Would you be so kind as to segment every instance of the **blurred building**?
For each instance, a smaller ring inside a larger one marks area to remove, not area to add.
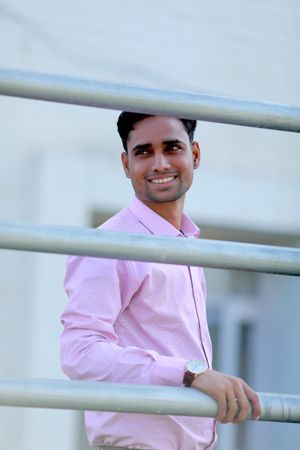
[[[278,103],[300,105],[299,77],[300,5],[296,0],[228,1],[153,1],[146,4],[137,0],[98,2],[3,0],[0,4],[0,54],[2,67],[61,74],[150,87],[225,95]],[[4,97],[0,97],[1,134],[0,201],[0,220],[83,226],[95,226],[126,205],[132,196],[131,185],[123,175],[120,160],[121,144],[116,132],[117,112]],[[300,140],[297,134],[205,123],[199,123],[196,136],[202,148],[202,161],[185,209],[201,227],[203,238],[207,238],[300,247]],[[259,391],[300,394],[300,326],[300,280],[294,277],[216,270],[207,270],[208,290],[208,312],[215,349],[215,365],[218,369],[242,376]],[[63,378],[59,361],[60,314],[67,300],[62,288],[65,256],[0,251],[0,295],[1,376],[16,377]],[[0,448],[8,450],[53,450],[83,450],[88,448],[84,437],[82,414],[70,411],[0,408]],[[298,447],[300,438],[299,426],[291,424],[249,423],[238,427],[229,425],[219,427],[219,450],[285,449]]]

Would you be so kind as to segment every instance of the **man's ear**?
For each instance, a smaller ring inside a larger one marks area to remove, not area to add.
[[[201,156],[200,146],[199,146],[198,142],[194,141],[192,144],[193,163],[194,169],[196,169],[199,167]]]
[[[130,178],[129,171],[129,165],[128,154],[126,152],[122,152],[121,157],[123,168],[126,175],[126,177]]]

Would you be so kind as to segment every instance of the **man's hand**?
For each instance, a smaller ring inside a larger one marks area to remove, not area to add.
[[[192,386],[193,387],[202,391],[214,398],[218,404],[218,410],[216,418],[218,422],[225,423],[232,422],[236,424],[245,420],[249,411],[252,409],[253,413],[253,418],[257,420],[260,416],[261,410],[258,396],[242,379],[224,374],[208,368],[204,373],[197,375],[193,381]]]

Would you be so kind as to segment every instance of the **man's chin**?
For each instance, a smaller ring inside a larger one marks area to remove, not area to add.
[[[151,202],[163,204],[164,203],[170,203],[175,202],[180,199],[183,195],[184,194],[178,194],[176,195],[170,195],[162,196],[164,195],[156,196],[149,196],[147,200]]]

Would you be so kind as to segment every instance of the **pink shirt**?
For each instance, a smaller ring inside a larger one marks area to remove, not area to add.
[[[63,331],[61,339],[62,370],[72,379],[160,385],[182,386],[186,361],[190,359],[203,359],[211,367],[212,351],[206,316],[206,285],[202,268],[165,264],[73,256],[68,259],[65,288],[70,300],[62,316]],[[167,450],[200,450],[213,447],[215,436],[214,419],[189,417],[98,412],[86,412],[86,429],[91,446],[115,446],[142,449]],[[168,222],[134,197],[129,207],[123,210],[103,224],[101,228],[127,232],[193,238],[198,237],[200,231],[189,218],[183,216],[181,233]]]

